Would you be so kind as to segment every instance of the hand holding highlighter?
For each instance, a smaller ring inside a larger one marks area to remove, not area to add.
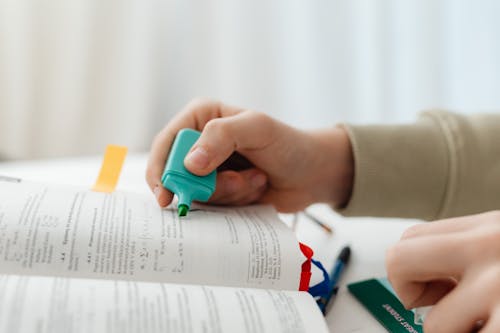
[[[187,105],[184,110],[175,115],[158,134],[153,142],[146,172],[146,180],[161,207],[165,207],[172,202],[173,194],[168,185],[164,186],[162,176],[174,142],[181,130],[188,128],[202,132],[192,147],[188,145],[189,152],[185,159],[176,157],[177,161],[175,169],[191,178],[191,174],[204,176],[217,169],[216,189],[207,201],[213,204],[237,206],[259,203],[273,205],[279,212],[297,212],[316,202],[330,203],[337,207],[341,207],[348,201],[351,191],[353,175],[353,161],[351,147],[347,131],[339,127],[317,131],[305,131],[291,127],[260,112],[233,107],[216,101],[196,100]],[[244,158],[245,163],[237,163],[236,157]]]
[[[215,191],[216,183],[216,170],[205,176],[199,176],[195,175],[186,169],[184,165],[184,160],[191,148],[198,139],[201,133],[192,129],[186,128],[178,131],[171,150],[161,179],[163,186],[178,196],[178,203],[177,207],[179,216],[185,216],[190,208],[192,201],[197,201],[206,202]]]

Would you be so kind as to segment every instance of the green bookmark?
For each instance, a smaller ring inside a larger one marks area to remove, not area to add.
[[[363,281],[349,284],[348,289],[362,304],[389,332],[396,333],[422,333],[423,329],[421,325],[415,324],[414,319],[414,312],[410,310],[405,309],[393,292],[392,288],[386,279],[370,279]]]

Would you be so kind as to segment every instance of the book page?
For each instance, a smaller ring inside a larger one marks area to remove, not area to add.
[[[0,332],[117,332],[121,333],[144,332],[246,332],[250,333],[273,332],[328,332],[325,321],[312,297],[304,292],[218,287],[122,281],[59,278],[28,276],[0,275]]]
[[[202,205],[180,219],[174,209],[160,209],[152,196],[120,192],[110,194],[94,192],[74,187],[3,181],[0,185],[0,273],[153,281],[298,290],[301,265],[304,260],[293,232],[281,222],[271,207],[258,206],[239,208],[220,208]]]

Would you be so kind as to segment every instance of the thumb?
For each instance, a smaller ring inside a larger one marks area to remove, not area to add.
[[[185,167],[191,172],[197,175],[202,176],[206,175],[213,171],[232,155],[233,152],[249,149],[254,150],[266,147],[273,141],[273,133],[274,121],[268,116],[264,114],[252,111],[245,111],[232,116],[210,120],[205,126],[200,137],[190,150],[184,161]]]

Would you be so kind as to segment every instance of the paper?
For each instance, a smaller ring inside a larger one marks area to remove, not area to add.
[[[278,218],[272,208],[259,206],[236,209],[201,207],[190,212],[189,216],[180,220],[174,210],[160,210],[152,196],[120,192],[100,193],[67,186],[53,186],[24,182],[18,183],[2,182],[0,188],[0,273],[132,280],[298,290],[301,271],[301,265],[304,260],[294,235]]]
[[[328,332],[326,325],[311,295],[302,292],[270,291],[266,290],[134,282],[41,277],[11,276],[0,275],[0,332],[97,332],[115,332],[120,333],[139,332],[143,333],[162,332],[296,332]]]

